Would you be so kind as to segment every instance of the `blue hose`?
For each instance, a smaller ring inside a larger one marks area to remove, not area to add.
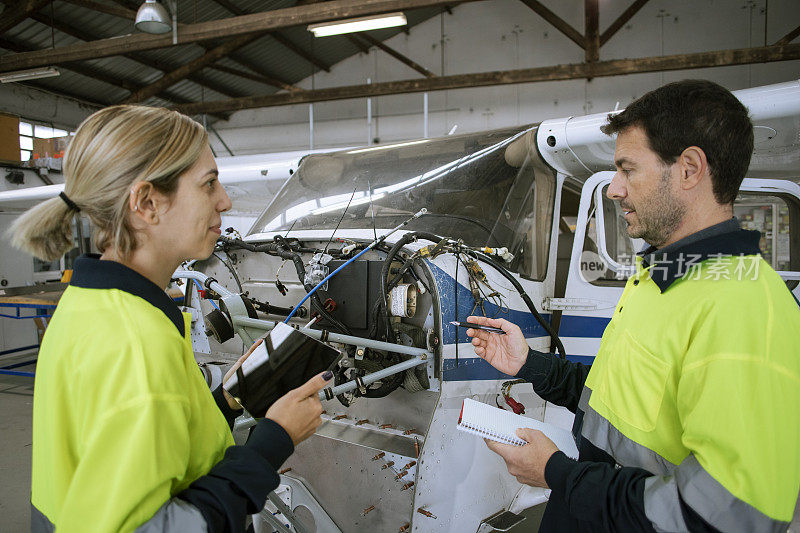
[[[284,321],[287,324],[297,311],[320,287],[331,278],[361,256],[372,248],[372,244],[366,248],[340,266],[321,281],[310,291],[305,296],[294,308]]]
[[[191,280],[194,282],[198,290],[199,291],[203,290],[203,286],[195,279]],[[219,308],[216,303],[213,300],[209,299],[208,300],[215,309],[219,310]]]

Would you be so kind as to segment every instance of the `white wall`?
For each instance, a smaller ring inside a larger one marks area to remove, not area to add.
[[[36,89],[14,83],[0,84],[0,111],[20,116],[28,119],[53,124],[55,128],[73,129],[84,119],[98,109],[98,108],[70,98],[58,96],[50,92]]]
[[[708,78],[733,90],[790,80],[800,76],[800,61],[581,80],[513,85],[434,92],[429,95],[429,136],[446,135],[455,125],[460,133],[538,122],[544,119],[611,110],[619,101],[621,106],[664,83],[689,77]],[[451,15],[438,16],[390,39],[387,44],[435,73],[447,75],[582,62],[583,51],[525,5],[514,0],[495,0],[455,6]],[[769,0],[766,13],[767,0],[651,0],[600,51],[600,60],[666,55],[757,46],[774,43],[797,25],[800,6],[796,0]],[[423,137],[423,94],[412,94],[372,98],[373,135],[368,136],[366,99],[314,103],[314,148],[360,145],[377,136],[381,143]],[[236,155],[309,148],[309,108],[308,104],[237,112],[227,121],[214,126]],[[417,78],[421,75],[383,52],[374,49],[368,54],[358,54],[298,84],[307,89],[359,84]],[[563,1],[545,0],[545,4],[582,33],[583,29],[583,2],[576,0]],[[631,0],[603,0],[600,9],[600,33],[630,4]],[[218,154],[227,153],[213,134],[211,143]]]

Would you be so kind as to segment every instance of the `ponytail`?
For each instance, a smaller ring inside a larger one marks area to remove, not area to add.
[[[178,185],[178,178],[194,164],[208,146],[207,133],[201,125],[187,116],[161,108],[126,105],[107,107],[88,117],[78,128],[65,153],[62,165],[67,196],[50,199],[25,212],[11,227],[10,235],[13,245],[42,259],[53,261],[72,247],[72,217],[77,209],[91,221],[94,246],[102,253],[110,249],[125,258],[137,247],[136,233],[130,222],[128,202],[131,187],[141,181],[148,181],[165,194],[173,194]]]
[[[46,261],[51,261],[59,258],[72,247],[72,223],[74,212],[59,196],[45,201],[28,210],[13,223],[7,234],[10,238],[13,245],[18,248]]]

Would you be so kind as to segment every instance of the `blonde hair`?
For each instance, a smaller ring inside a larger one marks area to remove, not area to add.
[[[179,176],[194,165],[208,145],[208,134],[201,125],[187,116],[166,109],[140,106],[120,105],[103,109],[91,115],[80,125],[65,154],[63,164],[65,183],[64,192],[93,223],[95,247],[102,252],[113,248],[125,258],[136,248],[136,239],[128,217],[128,201],[132,186],[141,181],[149,182],[160,191],[170,195],[176,190]],[[74,212],[63,199],[56,197],[45,201],[28,210],[15,221],[9,232],[13,245],[44,260],[57,259],[72,247],[71,225]]]

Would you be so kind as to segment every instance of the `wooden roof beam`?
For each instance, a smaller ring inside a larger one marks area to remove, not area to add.
[[[778,46],[772,46],[631,59],[624,59],[561,65],[515,70],[444,76],[313,90],[289,94],[285,93],[247,97],[231,100],[177,106],[176,109],[187,114],[225,111],[230,112],[247,109],[379,96],[513,84],[590,78],[676,70],[681,70],[793,60],[800,60],[800,43]]]
[[[276,31],[267,33],[285,47],[318,68],[330,73],[330,67],[323,62],[317,57],[303,49],[287,38]],[[227,10],[231,13],[238,16],[250,14],[250,12],[241,8],[229,0],[212,0]]]
[[[346,37],[352,44],[358,48],[361,53],[369,54],[369,47],[360,40],[359,40],[352,34],[345,34],[344,37]]]
[[[132,94],[122,102],[126,103],[136,103],[155,95],[189,76],[193,73],[199,71],[213,63],[259,38],[259,35],[241,35],[213,48],[198,58],[194,59],[172,71],[166,73],[161,78]]]
[[[91,66],[85,65],[78,63],[74,63],[62,68],[83,76],[105,83],[123,90],[133,92],[141,89],[143,85],[125,78],[119,77]],[[30,51],[36,49],[26,44],[24,44],[15,39],[6,38],[0,37],[0,47],[9,50],[16,52]],[[193,103],[193,101],[184,97],[164,91],[155,96],[172,104],[184,104]],[[214,115],[225,120],[229,119],[229,114],[224,113]]]
[[[60,0],[60,1],[102,13],[122,18],[135,20],[136,11],[120,6],[107,4],[91,0]]]
[[[789,44],[793,40],[799,36],[800,36],[800,25],[779,40],[774,44],[777,46]]]
[[[53,20],[53,26],[56,30],[81,40],[86,41],[93,41],[97,37],[87,31],[58,20]],[[197,75],[192,75],[187,78],[197,84],[231,98],[240,97],[244,94],[232,91],[223,85],[210,80],[206,80]],[[139,53],[123,54],[122,55],[147,67],[164,72],[167,72],[175,69],[174,65],[169,65],[157,60],[149,58]],[[40,14],[32,14],[31,18],[36,21],[49,26],[51,22],[50,18]],[[13,0],[0,0],[0,2],[8,4]]]
[[[526,5],[538,14],[563,34],[582,48],[586,49],[585,37],[569,24],[537,0],[520,0]]]
[[[599,46],[601,47],[617,33],[617,31],[623,27],[649,0],[635,0],[600,36]]]
[[[370,36],[365,33],[357,34],[358,38],[365,40],[373,46],[377,47],[401,62],[416,71],[427,77],[435,77],[435,74],[412,60],[406,56],[398,52],[381,41]]]
[[[230,91],[224,86],[205,79],[190,75],[189,79],[194,82],[212,89],[216,92],[231,97],[235,97],[228,94]],[[136,12],[125,6],[132,6],[131,2],[124,0],[115,0],[119,7],[112,5],[113,9],[118,10],[119,15],[131,20],[135,20]],[[265,79],[270,79],[275,82],[270,85],[287,90],[298,90],[287,81],[285,81],[262,71],[258,73]],[[229,54],[229,59],[247,68],[245,65],[246,59],[236,54]],[[140,54],[128,54],[127,57],[141,61],[147,62],[147,58]],[[202,48],[208,52],[214,48],[210,43],[196,43]],[[88,2],[93,2],[93,0],[61,0],[81,4]],[[175,69],[170,67],[164,68],[160,66],[156,69],[165,72],[171,71]],[[220,0],[226,6],[239,10],[234,4]],[[150,64],[150,68],[157,68]],[[180,28],[184,24],[179,24]]]
[[[584,0],[585,22],[585,62],[594,62],[599,61],[599,9],[598,0]]]
[[[457,3],[452,0],[332,0],[328,2],[305,6],[298,6],[205,22],[183,25],[178,31],[178,43],[187,44],[208,40],[277,30],[282,28],[341,19]],[[63,46],[53,49],[14,54],[7,54],[0,57],[0,72],[45,66],[53,66],[69,62],[106,57],[173,46],[171,35],[134,34]],[[462,2],[472,0],[458,0]]]
[[[247,79],[273,87],[278,87],[276,79],[266,77],[247,71],[238,69],[216,63],[208,67],[208,68],[232,75]]]
[[[4,33],[23,21],[50,2],[50,0],[23,0],[11,3],[7,3],[8,7],[2,12],[2,17],[0,20],[0,34]]]

